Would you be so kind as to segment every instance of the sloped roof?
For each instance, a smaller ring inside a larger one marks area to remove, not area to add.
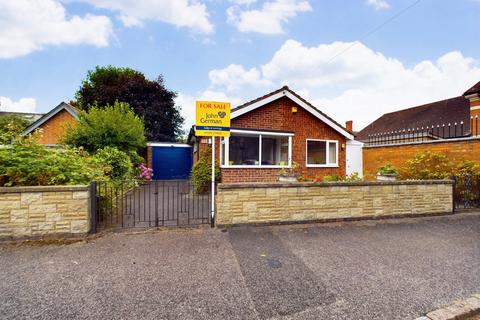
[[[65,102],[61,102],[58,106],[53,109],[34,122],[25,129],[22,134],[26,135],[31,133],[39,127],[61,111],[64,110],[71,114],[74,118],[78,118],[78,113],[76,109],[71,105]]]
[[[278,89],[256,99],[252,100],[232,109],[231,112],[231,118],[233,119],[244,114],[263,106],[282,97],[287,97],[312,114],[324,122],[338,132],[349,139],[354,140],[354,135],[353,133],[325,114],[292,90],[287,86],[283,86],[282,88]]]
[[[464,93],[464,96],[473,95],[471,94],[476,94],[480,93],[480,82],[479,82],[476,84]]]
[[[357,134],[357,140],[364,141],[368,140],[368,136],[372,134],[389,132],[412,128],[419,128],[429,126],[445,125],[463,122],[463,135],[470,133],[470,105],[469,100],[462,96],[460,96],[423,105],[398,111],[385,114],[366,127]]]

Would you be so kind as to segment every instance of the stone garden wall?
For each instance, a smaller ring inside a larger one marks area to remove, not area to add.
[[[452,199],[453,181],[396,181],[394,182],[375,182],[303,183],[283,184],[279,183],[233,184],[222,184],[218,185],[216,223],[220,226],[236,224],[259,223],[276,223],[302,221],[330,221],[354,219],[363,219],[453,213]]]
[[[89,223],[89,186],[40,186],[38,187],[0,187],[0,238],[39,238],[47,236],[52,236],[79,235],[88,233],[90,224]]]

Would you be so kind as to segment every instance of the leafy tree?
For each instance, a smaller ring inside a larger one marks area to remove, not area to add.
[[[144,124],[142,119],[134,113],[127,103],[115,102],[113,105],[104,107],[91,106],[88,111],[81,111],[76,125],[68,127],[64,138],[64,143],[77,147],[82,147],[89,152],[93,152],[106,147],[114,147],[129,154],[134,153],[139,149],[145,147]]]
[[[15,138],[19,137],[22,132],[30,123],[30,121],[20,116],[16,115],[6,115],[0,117],[0,144],[10,144]]]
[[[107,105],[111,105],[116,101],[125,102],[129,104],[137,115],[144,118],[146,133],[146,138],[150,141],[174,141],[182,132],[181,127],[184,121],[180,113],[180,109],[175,106],[174,100],[176,93],[166,88],[162,76],[160,76],[154,81],[147,79],[143,73],[129,68],[120,68],[111,66],[101,67],[97,66],[95,70],[89,71],[86,78],[77,92],[75,96],[75,104],[82,109],[87,110],[95,105],[102,107]]]

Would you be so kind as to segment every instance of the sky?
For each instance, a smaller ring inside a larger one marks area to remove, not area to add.
[[[354,130],[359,130],[385,113],[460,95],[480,80],[480,0],[169,0],[0,0],[0,111],[47,112],[63,101],[71,100],[88,71],[98,66],[110,65],[137,69],[153,80],[163,74],[167,87],[177,93],[176,103],[182,110],[186,129],[194,123],[195,100],[230,101],[234,107],[286,85],[340,123],[353,119]]]

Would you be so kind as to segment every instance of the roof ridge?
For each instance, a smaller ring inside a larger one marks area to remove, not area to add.
[[[402,109],[395,111],[384,113],[382,116],[388,115],[413,109],[422,107],[427,106],[432,104],[436,104],[442,102],[446,102],[450,100],[461,98],[466,98],[463,96],[456,96],[458,97],[453,97],[436,101],[431,102],[408,108]]]

